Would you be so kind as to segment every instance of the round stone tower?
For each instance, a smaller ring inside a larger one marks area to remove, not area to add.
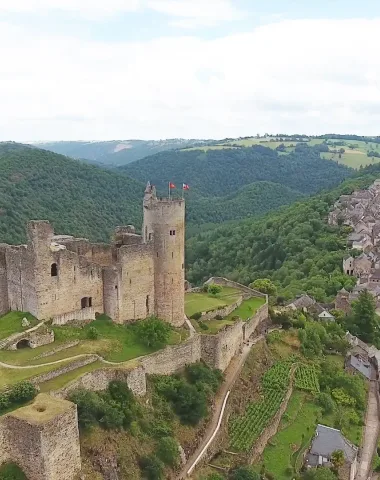
[[[181,326],[184,322],[184,271],[185,211],[185,203],[183,199],[157,198],[155,188],[148,183],[144,198],[144,217],[143,230],[144,242],[153,244],[154,277],[155,289],[155,314],[175,326]]]

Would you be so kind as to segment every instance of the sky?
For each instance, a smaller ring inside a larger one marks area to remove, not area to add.
[[[321,0],[314,2],[301,0],[0,0],[0,140],[28,141],[190,138],[225,138],[270,133],[353,133],[367,135],[380,135],[380,2],[376,0]]]

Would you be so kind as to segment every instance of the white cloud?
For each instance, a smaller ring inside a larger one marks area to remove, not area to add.
[[[380,60],[377,54],[380,19],[372,20],[309,20],[285,21],[260,27],[248,33],[207,40],[194,37],[159,38],[144,42],[103,43],[68,37],[39,35],[30,36],[27,31],[5,24],[0,25],[0,139],[6,140],[148,138],[183,137],[222,137],[254,134],[260,131],[320,133],[330,132],[378,134],[380,119]]]
[[[228,0],[149,0],[147,6],[153,10],[176,18],[170,22],[172,25],[186,28],[195,28],[199,26],[214,26],[220,23],[240,19],[243,14],[234,6],[232,1]]]
[[[0,0],[0,12],[29,13],[36,13],[40,11],[52,11],[56,10],[61,11],[72,12],[83,15],[93,17],[100,15],[106,15],[115,14],[119,12],[128,12],[137,10],[141,5],[141,0]]]

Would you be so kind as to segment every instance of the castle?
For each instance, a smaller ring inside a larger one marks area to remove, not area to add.
[[[112,244],[95,244],[86,239],[65,235],[55,235],[51,224],[47,221],[32,221],[27,224],[28,244],[15,246],[0,243],[0,314],[12,310],[29,312],[39,319],[52,319],[54,324],[64,324],[72,320],[93,320],[97,314],[104,313],[118,323],[141,319],[153,314],[177,327],[184,323],[184,251],[185,203],[183,199],[157,198],[155,187],[147,183],[143,203],[143,222],[142,235],[137,235],[133,226],[116,227]]]

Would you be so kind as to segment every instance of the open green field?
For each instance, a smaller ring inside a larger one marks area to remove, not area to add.
[[[239,297],[239,290],[229,287],[223,287],[221,293],[216,296],[210,296],[207,292],[197,293],[185,293],[185,314],[189,317],[195,313],[208,311],[217,309],[230,304],[236,302]]]
[[[261,297],[253,297],[243,301],[241,305],[236,309],[228,316],[227,316],[225,320],[232,320],[232,318],[237,316],[243,320],[247,320],[252,317],[261,306],[265,304],[265,298]]]
[[[25,312],[17,312],[13,311],[15,312],[10,312],[0,317],[0,340],[8,337],[13,334],[22,332],[38,324],[38,320],[30,314]],[[30,322],[30,326],[26,327],[22,327],[22,320],[25,316]]]
[[[372,142],[356,141],[350,141],[346,140],[342,141],[335,140],[331,140],[336,146],[329,144],[329,150],[344,148],[346,152],[342,154],[340,159],[338,153],[323,153],[321,154],[323,158],[335,161],[356,169],[362,165],[363,167],[369,165],[380,162],[380,158],[374,157],[374,158],[366,156],[368,152],[372,151],[380,153],[380,145]],[[350,145],[354,147],[353,149],[349,148]]]
[[[0,350],[0,361],[16,365],[37,365],[67,358],[82,354],[88,354],[95,353],[100,355],[107,360],[115,362],[123,362],[144,355],[151,353],[156,350],[147,347],[139,342],[133,325],[117,325],[105,316],[101,316],[96,320],[81,328],[70,326],[54,326],[55,338],[54,343],[33,349],[28,348],[12,351]],[[187,331],[183,329],[173,329],[169,340],[169,344],[177,344],[186,339],[188,335]],[[48,356],[42,358],[36,359],[41,353],[47,353],[62,345],[76,340],[80,340],[79,344]],[[99,338],[95,340],[88,339],[89,329],[94,326],[99,333]]]

